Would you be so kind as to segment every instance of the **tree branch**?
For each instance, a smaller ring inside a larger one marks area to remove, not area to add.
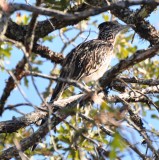
[[[50,129],[54,129],[62,120],[66,118],[71,114],[74,107],[75,106],[86,96],[80,96],[80,99],[79,97],[71,102],[67,103],[67,104],[64,108],[60,109],[56,112],[56,116],[54,113],[54,116],[43,124],[40,128],[29,137],[24,139],[20,142],[21,150],[24,151],[35,144],[35,143],[40,141],[43,137],[44,138],[49,131]],[[13,157],[18,155],[18,151],[16,147],[14,146],[12,147],[11,147],[2,152],[1,156],[0,154],[0,159],[9,159]]]
[[[120,79],[127,83],[135,83],[139,84],[144,85],[154,86],[159,85],[159,80],[155,79],[144,79],[133,77],[129,78],[120,76],[121,77],[116,77],[118,78],[114,79],[114,82],[121,82]]]
[[[151,48],[146,50],[142,50],[138,51],[131,56],[123,60],[122,60],[117,64],[106,72],[103,77],[98,81],[100,81],[100,85],[104,88],[108,85],[109,85],[112,80],[118,75],[125,70],[126,70],[130,67],[148,58],[150,58],[157,54],[157,52],[159,49],[159,45],[157,45]]]
[[[111,13],[123,21],[128,24],[133,24],[136,26],[132,29],[134,29],[136,33],[138,33],[140,37],[149,41],[151,45],[154,45],[159,43],[159,34],[157,30],[147,21],[142,18],[144,18],[148,16],[149,12],[148,12],[145,14],[141,16],[141,14],[137,14],[138,13],[138,10],[136,13],[131,10],[130,9],[125,7],[126,8],[120,8],[111,10]],[[155,5],[153,2],[152,6],[158,5],[157,2]],[[108,1],[112,2],[110,0]],[[151,4],[151,1],[149,1],[150,2]],[[149,5],[151,6],[150,4]],[[141,11],[142,13],[142,10]],[[139,12],[140,13],[140,10]]]
[[[32,50],[34,53],[39,55],[44,58],[51,60],[51,62],[60,63],[61,64],[64,59],[63,55],[59,53],[51,51],[49,48],[38,44],[36,44],[33,46],[33,50]]]
[[[9,77],[3,92],[1,97],[0,98],[0,115],[2,115],[5,103],[6,103],[6,101],[10,95],[11,91],[14,89],[15,85],[15,83],[12,77],[11,76]],[[27,61],[26,60],[25,56],[21,59],[23,60],[20,60],[15,69],[14,74],[14,75],[18,81],[20,81],[23,75],[24,69],[25,66]]]
[[[0,122],[0,133],[12,133],[16,131],[21,128],[25,127],[31,124],[35,123],[40,120],[45,118],[48,114],[48,112],[44,112],[40,110],[36,110],[36,111],[29,113],[24,116],[11,120]],[[59,100],[54,102],[54,104],[50,106],[53,110],[54,107],[63,108],[72,103],[76,101],[80,101],[78,100],[80,99],[84,96],[86,95],[84,94],[78,94],[80,95],[76,95],[66,99]],[[44,110],[46,107],[47,106],[43,106]]]
[[[93,16],[99,14],[108,10],[113,10],[120,7],[120,9],[122,8],[126,8],[130,6],[144,4],[153,4],[158,5],[159,3],[153,0],[146,1],[144,0],[140,0],[136,1],[120,1],[116,3],[114,3],[108,6],[105,6],[101,8],[88,9],[88,10],[80,12],[75,12],[74,14],[66,13],[62,12],[62,11],[46,8],[32,6],[24,4],[14,3],[9,5],[11,12],[14,12],[18,10],[23,10],[32,12],[43,15],[52,16],[57,17],[55,18],[61,19],[65,21],[75,20],[79,19],[81,20],[86,18],[90,16]]]

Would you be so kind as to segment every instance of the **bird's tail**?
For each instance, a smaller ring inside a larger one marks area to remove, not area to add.
[[[66,83],[60,82],[58,82],[53,92],[52,96],[50,100],[50,102],[52,102],[58,99],[62,94],[66,85]]]

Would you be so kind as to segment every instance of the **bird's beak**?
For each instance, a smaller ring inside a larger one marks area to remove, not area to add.
[[[120,31],[125,29],[132,28],[135,26],[133,24],[129,24],[127,25],[121,25],[121,27],[119,27],[119,29]]]
[[[133,25],[129,24],[127,25],[120,25],[117,30],[117,33],[116,34],[120,33],[119,32],[124,30],[127,29],[134,27]]]

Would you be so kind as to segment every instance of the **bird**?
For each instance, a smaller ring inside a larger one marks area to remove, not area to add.
[[[122,25],[115,20],[116,21],[110,21],[102,22],[102,23],[98,25],[99,33],[97,38],[92,40],[87,41],[80,44],[69,53],[64,60],[62,64],[61,72],[59,77],[62,78],[67,79],[71,79],[84,82],[85,84],[92,81],[96,81],[103,76],[103,75],[107,70],[113,56],[113,50],[118,33],[122,30],[130,27],[130,25]],[[54,101],[59,99],[66,88],[68,86],[66,82],[57,81],[55,88],[51,97],[50,102],[51,103]]]

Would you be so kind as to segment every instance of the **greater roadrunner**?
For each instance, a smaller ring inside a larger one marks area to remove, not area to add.
[[[77,80],[85,81],[83,82],[87,83],[91,81],[95,81],[102,77],[103,75],[106,71],[111,60],[111,58],[113,54],[113,49],[116,37],[117,34],[122,30],[129,27],[129,25],[123,25],[119,24],[116,20],[111,22],[104,22],[102,23],[98,26],[99,30],[99,35],[97,39],[91,40],[83,43],[79,45],[70,52],[66,57],[62,65],[62,67],[60,75],[61,78]],[[67,84],[63,82],[57,82],[57,83],[50,101],[51,102],[55,100],[60,97],[64,90]]]

